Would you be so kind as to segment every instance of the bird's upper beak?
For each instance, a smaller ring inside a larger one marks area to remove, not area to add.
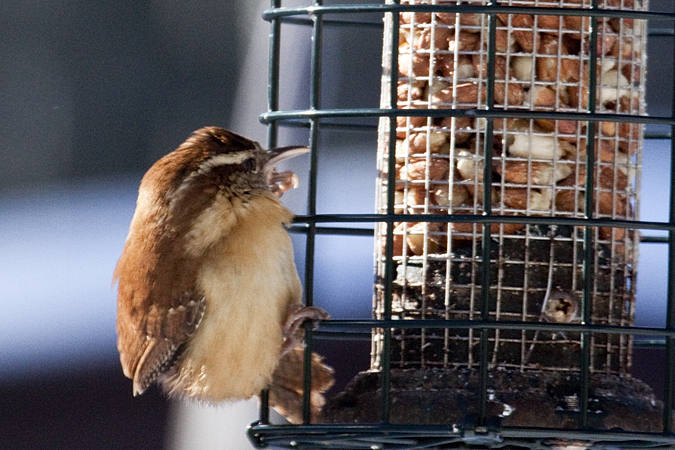
[[[285,191],[298,186],[298,178],[292,171],[287,171],[279,173],[275,169],[276,165],[282,161],[306,153],[310,151],[309,147],[291,146],[289,147],[281,147],[268,150],[270,158],[264,165],[263,170],[267,175],[267,181],[271,191],[278,197],[281,197]]]
[[[283,161],[302,154],[309,152],[311,150],[307,147],[299,146],[290,146],[286,147],[280,147],[267,150],[270,155],[270,159],[265,163],[264,167],[264,171],[270,171],[274,169],[276,165]]]

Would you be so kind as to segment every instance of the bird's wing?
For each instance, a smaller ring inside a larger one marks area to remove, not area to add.
[[[115,271],[115,277],[118,281],[118,301],[117,320],[118,348],[124,374],[134,380],[134,394],[141,394],[162,373],[169,369],[176,360],[181,347],[196,330],[204,314],[205,300],[203,293],[195,288],[196,263],[185,258],[178,249],[161,247],[168,244],[141,237],[149,234],[131,233]]]
[[[178,304],[167,309],[151,307],[146,324],[146,346],[136,365],[133,375],[133,385],[134,395],[138,395],[144,392],[156,379],[159,375],[171,368],[179,356],[182,346],[197,329],[204,314],[205,302],[204,296],[195,292],[183,294],[179,299]]]

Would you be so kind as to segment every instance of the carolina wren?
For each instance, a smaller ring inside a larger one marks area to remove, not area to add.
[[[295,186],[297,179],[291,172],[277,173],[274,169],[278,162],[308,151],[305,147],[288,147],[266,151],[257,143],[221,128],[207,127],[197,131],[176,150],[162,158],[151,167],[141,182],[137,204],[123,252],[113,273],[118,285],[117,331],[119,352],[124,374],[133,380],[133,395],[142,394],[155,380],[171,395],[211,402],[249,398],[270,387],[270,403],[292,422],[299,422],[301,417],[303,321],[327,319],[329,315],[319,308],[301,306],[302,289],[294,263],[292,243],[284,227],[294,216],[278,199],[285,190]],[[333,384],[332,370],[315,353],[312,365],[312,404],[315,414],[323,404],[323,392]]]

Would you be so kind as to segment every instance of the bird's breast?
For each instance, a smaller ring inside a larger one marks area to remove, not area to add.
[[[269,205],[250,205],[239,217],[229,234],[205,253],[204,262],[199,272],[198,283],[206,299],[206,310],[198,329],[188,342],[180,361],[177,373],[171,377],[169,387],[172,391],[202,400],[217,402],[222,400],[248,398],[258,393],[270,383],[272,373],[277,365],[282,337],[282,326],[289,303],[301,301],[301,287],[294,264],[291,240],[281,224],[289,219],[290,213],[271,199]]]

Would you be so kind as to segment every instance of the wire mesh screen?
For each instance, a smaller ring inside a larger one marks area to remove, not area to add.
[[[270,425],[264,395],[260,420],[248,430],[255,445],[294,448],[593,448],[669,447],[673,445],[673,389],[675,385],[675,283],[675,265],[671,256],[666,326],[658,329],[634,326],[639,230],[668,230],[668,237],[649,239],[675,246],[672,224],[638,221],[644,124],[675,126],[673,117],[648,117],[645,104],[647,34],[672,37],[675,14],[652,12],[646,0],[394,0],[378,3],[325,5],[321,0],[304,7],[283,7],[279,0],[263,16],[272,23],[270,65],[270,111],[262,117],[270,126],[270,146],[274,146],[279,126],[308,127],[311,152],[308,213],[297,218],[294,230],[307,235],[306,303],[313,303],[313,245],[317,235],[374,235],[375,261],[373,319],[352,320],[333,318],[314,331],[307,327],[307,359],[317,339],[326,339],[338,346],[343,340],[371,338],[371,363],[326,404],[322,417],[312,417],[306,408],[303,426]],[[378,135],[376,214],[317,214],[317,181],[318,136],[325,130],[369,130]],[[320,100],[325,27],[381,27],[383,47],[380,107],[323,109]],[[279,44],[283,23],[311,27],[310,98],[307,110],[279,111]],[[657,400],[651,388],[630,375],[637,335],[654,337],[666,351],[663,404]],[[306,367],[304,401],[309,406],[311,373]],[[361,12],[375,19],[369,22],[350,19]],[[346,227],[344,223],[367,223],[375,228]],[[671,195],[671,221],[675,219],[675,196]],[[654,33],[654,21],[668,28]],[[379,126],[359,119],[379,119]],[[671,130],[659,137],[673,140]]]
[[[598,34],[592,37],[590,17],[540,15],[543,8],[590,8],[591,1],[530,1],[502,3],[539,8],[538,14],[498,14],[423,12],[400,13],[397,65],[391,65],[393,52],[385,47],[385,71],[398,69],[397,108],[451,110],[454,115],[396,117],[394,213],[480,215],[486,213],[517,216],[590,217],[632,220],[636,218],[642,133],[642,125],[618,121],[592,122],[520,116],[519,112],[588,112],[644,115],[645,25],[642,20],[596,17]],[[479,223],[394,222],[394,259],[396,263],[392,318],[471,320],[481,317],[481,286],[490,285],[488,313],[489,319],[561,323],[581,322],[581,300],[584,289],[584,251],[591,252],[592,289],[589,293],[592,323],[623,326],[632,325],[635,287],[636,232],[622,228],[600,227],[588,230],[565,225],[493,224],[487,236]],[[581,334],[519,330],[495,330],[489,338],[490,365],[497,367],[561,371],[580,371]],[[399,330],[394,333],[392,362],[396,366],[477,366],[479,359],[479,336],[472,330]],[[591,336],[591,372],[628,373],[630,364],[630,337],[606,334]],[[389,125],[386,118],[381,125],[379,213],[387,213]],[[645,11],[646,3],[601,0],[599,7],[624,11]],[[489,284],[481,276],[483,239],[489,235]],[[474,110],[511,111],[513,116],[488,121],[475,115]],[[595,154],[592,182],[587,183],[588,139]],[[487,1],[438,1],[444,5],[486,6]],[[383,245],[379,246],[378,276],[384,280],[385,254]],[[377,286],[377,313],[382,317],[385,288]],[[383,78],[383,107],[388,105],[391,79]],[[590,73],[595,73],[596,92],[590,105]],[[384,245],[387,227],[379,227],[378,242]],[[373,367],[378,369],[381,348],[375,347]],[[391,15],[385,23],[385,35],[392,33]],[[431,4],[411,0],[405,4]]]

